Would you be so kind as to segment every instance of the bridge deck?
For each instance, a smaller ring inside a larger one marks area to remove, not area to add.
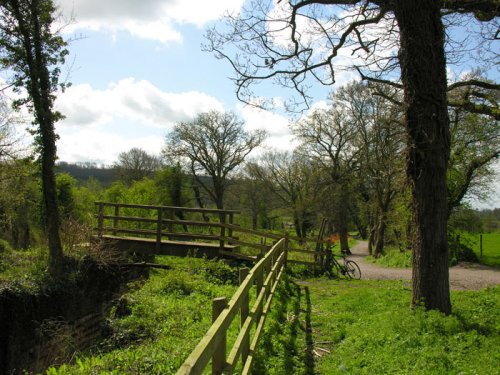
[[[101,238],[107,242],[111,242],[114,247],[121,251],[155,255],[162,255],[185,256],[189,255],[198,256],[206,256],[210,258],[221,257],[237,258],[255,261],[257,257],[241,254],[237,252],[240,248],[234,245],[224,244],[224,250],[221,251],[220,245],[217,243],[194,242],[186,241],[162,240],[161,243],[157,243],[156,239],[150,238],[127,237],[108,235],[103,235]]]

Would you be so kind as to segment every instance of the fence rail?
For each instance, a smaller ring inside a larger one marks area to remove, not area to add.
[[[242,374],[248,374],[252,365],[256,348],[277,286],[284,272],[287,253],[287,241],[284,237],[274,245],[271,249],[250,271],[246,268],[240,270],[240,286],[228,303],[225,298],[217,298],[213,300],[212,313],[213,323],[203,338],[178,370],[177,375],[201,374],[211,359],[212,363],[212,374],[232,373],[241,358],[242,364]],[[227,330],[239,312],[240,318],[240,328],[239,333],[227,357]],[[249,294],[252,287],[255,287],[256,300],[251,309],[249,307]],[[255,324],[255,330],[252,335],[252,329]]]

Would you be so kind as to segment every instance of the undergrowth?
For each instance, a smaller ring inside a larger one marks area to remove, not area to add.
[[[157,257],[157,262],[171,266],[169,270],[151,270],[149,279],[145,282],[138,281],[130,284],[130,291],[120,298],[110,312],[108,323],[109,334],[107,339],[88,353],[76,353],[76,363],[50,368],[46,374],[98,374],[102,373],[117,374],[173,374],[177,370],[211,325],[211,303],[214,298],[222,296],[231,297],[236,289],[237,270],[220,261],[190,258]]]

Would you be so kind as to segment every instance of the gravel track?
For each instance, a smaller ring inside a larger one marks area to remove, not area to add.
[[[462,263],[450,268],[450,288],[456,290],[474,290],[481,289],[486,287],[500,284],[500,269],[472,263]],[[367,243],[362,241],[351,248],[352,255],[348,257],[360,265],[362,275],[362,279],[375,280],[406,280],[411,281],[412,276],[412,272],[411,268],[388,268],[375,264],[366,262],[365,258],[368,254]]]

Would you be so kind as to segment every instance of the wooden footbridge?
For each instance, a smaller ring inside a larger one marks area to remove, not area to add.
[[[209,258],[236,258],[253,261],[260,259],[281,239],[286,237],[291,242],[287,244],[287,251],[295,253],[296,256],[289,257],[289,262],[310,265],[318,264],[318,257],[323,257],[322,246],[322,237],[325,227],[323,222],[318,239],[314,240],[299,239],[291,236],[246,229],[235,223],[235,217],[241,211],[198,208],[147,205],[101,202],[96,202],[97,214],[97,225],[94,229],[95,236],[119,251],[142,254],[184,256],[205,256]],[[291,245],[294,241],[298,243],[314,243],[315,249],[293,248]]]

